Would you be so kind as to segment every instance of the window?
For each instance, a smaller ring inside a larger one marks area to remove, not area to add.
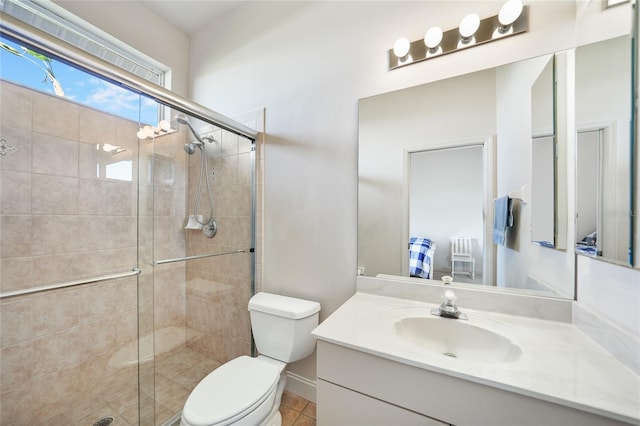
[[[160,110],[157,102],[95,76],[80,68],[40,54],[35,47],[21,45],[5,37],[0,37],[0,52],[0,78],[37,90],[52,93],[111,114],[148,124],[158,123],[160,114]],[[163,85],[167,68],[105,34],[74,17],[64,10],[51,2],[34,2],[30,0],[5,0],[0,2],[1,11],[83,50],[156,84]]]

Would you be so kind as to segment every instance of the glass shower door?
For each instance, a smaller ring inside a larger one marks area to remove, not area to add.
[[[247,304],[253,287],[253,205],[255,164],[253,142],[177,111],[164,110],[171,129],[169,133],[144,141],[141,158],[151,173],[144,178],[145,185],[141,187],[141,200],[151,197],[141,209],[140,221],[145,221],[145,238],[151,236],[152,244],[141,244],[141,253],[153,259],[153,275],[141,301],[141,334],[153,331],[153,374],[141,362],[141,403],[147,399],[145,389],[153,388],[154,422],[142,424],[169,425],[177,422],[187,397],[200,380],[220,365],[238,355],[251,353],[251,339]]]
[[[138,122],[61,96],[36,90],[19,82],[6,80],[5,70],[14,65],[3,59],[1,90],[1,133],[3,154],[0,158],[1,197],[0,202],[1,253],[0,304],[0,425],[33,424],[91,425],[99,421],[138,425],[138,333],[137,204]],[[112,90],[105,82],[95,81],[97,89]],[[63,87],[69,89],[75,82],[61,79]]]

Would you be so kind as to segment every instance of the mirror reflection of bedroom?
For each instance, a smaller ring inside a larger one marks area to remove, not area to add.
[[[483,283],[484,224],[483,215],[484,189],[483,145],[468,145],[451,148],[431,149],[409,153],[409,241],[409,276],[439,280],[446,275],[452,276],[456,282]]]
[[[630,41],[628,37],[620,37],[579,47],[576,50],[576,125],[577,129],[576,148],[576,253],[623,264],[630,264],[631,234],[629,217],[632,194],[629,140],[631,115],[630,111],[629,82],[631,78]]]

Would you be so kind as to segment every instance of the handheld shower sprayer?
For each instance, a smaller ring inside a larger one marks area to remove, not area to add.
[[[186,117],[182,114],[179,114],[175,116],[176,121],[180,124],[187,125],[191,131],[196,140],[202,144],[204,144],[203,140],[198,134],[192,126]]]
[[[196,197],[193,214],[194,219],[202,226],[203,233],[209,238],[215,237],[217,230],[217,225],[213,217],[213,200],[212,193],[208,176],[208,169],[205,151],[205,145],[204,141],[213,142],[213,138],[201,138],[184,115],[179,114],[174,117],[178,123],[188,126],[196,141],[184,144],[184,149],[187,154],[191,155],[195,153],[197,147],[200,149],[201,162],[200,171],[199,186]],[[209,217],[202,222],[198,218],[198,210],[202,188],[203,180],[206,180],[206,185],[210,211]]]
[[[186,117],[181,114],[175,116],[177,123],[188,126],[196,141],[185,144],[184,147],[185,152],[190,155],[194,154],[197,148],[204,149],[204,141],[192,126]]]
[[[211,137],[203,137],[198,134],[190,123],[187,117],[183,114],[179,114],[175,116],[175,118],[178,124],[182,124],[188,126],[192,134],[196,140],[192,142],[185,144],[184,147],[185,152],[190,155],[195,154],[196,148],[205,149],[205,141],[211,143],[216,141]]]

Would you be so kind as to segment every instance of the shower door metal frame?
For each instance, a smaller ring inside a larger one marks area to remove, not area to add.
[[[255,141],[258,133],[257,131],[210,109],[135,75],[131,74],[104,60],[97,58],[38,29],[30,26],[0,11],[0,33],[18,42],[36,46],[46,55],[83,68],[89,72],[116,84],[123,86],[130,90],[150,98],[162,104],[228,131]]]

